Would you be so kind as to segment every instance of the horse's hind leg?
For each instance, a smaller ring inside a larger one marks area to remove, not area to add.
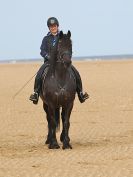
[[[56,108],[55,113],[55,117],[56,125],[56,129],[59,130],[60,128],[60,108]]]
[[[62,114],[64,114],[63,123],[63,128],[60,139],[61,139],[62,142],[63,140],[63,149],[72,149],[72,147],[69,142],[70,142],[69,133],[70,121],[69,123],[71,112],[73,107],[73,103],[70,103],[67,107],[66,109],[63,109],[64,113]]]

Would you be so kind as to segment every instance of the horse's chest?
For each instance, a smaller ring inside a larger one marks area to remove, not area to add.
[[[63,105],[69,103],[69,102],[74,100],[75,96],[76,89],[75,88],[74,84],[72,83],[70,84],[69,82],[65,83],[57,81],[56,79],[51,77],[47,83],[47,85],[45,84],[46,89],[45,90],[45,98],[46,98],[45,100],[52,102],[58,105]]]
[[[56,103],[61,105],[67,102],[69,102],[69,101],[74,99],[75,98],[75,94],[71,94],[73,93],[69,91],[71,90],[67,90],[64,88],[59,88],[55,90],[52,91],[54,92],[50,92],[49,95],[53,101],[53,102],[57,102]]]
[[[54,95],[55,97],[59,97],[65,99],[67,99],[71,97],[70,90],[69,90],[65,88],[56,88],[58,89],[54,90]]]
[[[60,104],[61,105],[70,101],[74,99],[75,95],[74,97],[74,93],[73,95],[68,91],[62,88],[57,92],[55,90],[54,94],[56,99],[59,105]]]

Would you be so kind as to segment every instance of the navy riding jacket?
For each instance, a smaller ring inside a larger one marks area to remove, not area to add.
[[[40,55],[46,60],[48,60],[48,58],[50,54],[50,49],[54,46],[55,46],[56,43],[58,39],[59,33],[59,31],[56,36],[52,35],[49,31],[48,34],[43,38],[42,43],[40,48],[41,50]]]

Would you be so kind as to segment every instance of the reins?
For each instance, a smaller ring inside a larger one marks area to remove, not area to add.
[[[36,72],[24,85],[20,88],[12,98],[13,98],[13,101],[17,95],[24,89],[33,78],[36,74]]]

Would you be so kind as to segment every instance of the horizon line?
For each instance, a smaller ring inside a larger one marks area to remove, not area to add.
[[[101,57],[101,59],[110,58],[125,58],[125,57],[129,58],[133,58],[133,54],[111,54],[113,55],[109,54],[111,55],[97,55],[83,56],[73,56],[72,59],[96,59],[96,58],[100,59]],[[8,62],[16,60],[15,61],[17,60],[18,62],[18,60],[23,61],[29,60],[33,61],[31,60],[35,61],[34,60],[38,61],[39,60],[43,60],[43,58],[42,57],[38,58],[40,57],[36,58],[16,58],[12,59],[14,58],[8,59],[1,59],[0,62],[8,61],[6,62]]]

